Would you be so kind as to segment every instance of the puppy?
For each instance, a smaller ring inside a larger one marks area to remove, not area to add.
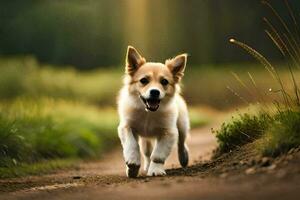
[[[123,149],[123,154],[126,164],[126,172],[127,176],[132,178],[137,176],[141,163],[140,148],[144,158],[144,169],[148,176],[160,176],[165,175],[164,164],[177,140],[178,150],[178,157],[182,167],[186,167],[189,161],[188,150],[185,141],[190,127],[187,107],[185,101],[180,95],[180,81],[183,76],[187,60],[187,54],[181,54],[172,59],[166,60],[165,64],[151,62],[147,62],[134,47],[129,46],[127,50],[125,72],[124,85],[119,94],[118,101],[118,110],[120,121],[118,128],[118,133]]]

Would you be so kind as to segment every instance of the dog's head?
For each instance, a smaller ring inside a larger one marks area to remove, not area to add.
[[[139,53],[134,47],[129,46],[127,50],[126,61],[126,65],[125,69],[126,73],[129,78],[128,85],[129,83],[129,92],[134,95],[137,95],[145,106],[146,111],[156,111],[159,107],[160,104],[166,104],[173,97],[176,92],[179,83],[184,74],[184,70],[186,65],[187,59],[187,54],[183,54],[179,55],[172,59],[166,60],[165,64],[159,63],[147,62]]]

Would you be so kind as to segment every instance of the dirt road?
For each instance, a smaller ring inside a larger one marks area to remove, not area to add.
[[[267,175],[253,176],[252,177],[235,175],[231,177],[215,176],[208,175],[205,173],[184,173],[184,169],[179,172],[168,171],[169,175],[165,177],[156,177],[150,178],[143,175],[136,179],[129,179],[125,177],[125,170],[122,155],[120,149],[116,149],[107,155],[98,162],[82,163],[77,170],[66,171],[55,174],[36,177],[29,177],[9,180],[5,180],[9,187],[14,187],[13,191],[0,194],[0,199],[86,199],[187,199],[283,199],[294,199],[299,194],[300,186],[299,182],[297,178],[287,180],[283,179],[277,179]],[[192,130],[191,135],[188,142],[190,149],[191,160],[190,165],[201,160],[209,159],[212,151],[216,145],[216,141],[210,130],[212,125],[203,128]],[[179,167],[176,152],[175,150],[167,161],[167,169]]]

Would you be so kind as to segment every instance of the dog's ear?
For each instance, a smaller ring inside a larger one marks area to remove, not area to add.
[[[172,59],[166,60],[165,64],[169,69],[172,73],[176,82],[179,82],[183,76],[184,74],[185,67],[187,62],[187,54],[181,54]]]
[[[125,70],[127,74],[132,75],[136,72],[138,68],[142,66],[146,61],[145,58],[143,58],[135,48],[131,46],[128,46],[127,50],[126,59],[126,65]]]

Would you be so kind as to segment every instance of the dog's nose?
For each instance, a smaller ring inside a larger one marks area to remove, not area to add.
[[[150,97],[154,98],[158,98],[160,94],[160,91],[156,89],[152,89],[151,91],[150,89]]]

